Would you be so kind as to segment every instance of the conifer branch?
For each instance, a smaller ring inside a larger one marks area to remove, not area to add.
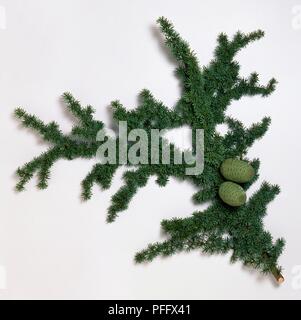
[[[117,217],[118,213],[127,209],[130,202],[136,193],[138,189],[144,187],[147,183],[149,177],[150,177],[151,173],[145,165],[134,171],[129,171],[125,172],[124,176],[123,176],[125,183],[115,194],[112,198],[112,203],[108,211],[108,216],[107,221],[110,223],[114,221]]]
[[[272,120],[268,117],[263,118],[261,122],[253,124],[250,128],[246,129],[241,122],[237,120],[230,117],[227,117],[225,120],[229,128],[229,132],[225,135],[223,143],[227,151],[227,157],[234,157],[244,155],[247,151],[254,143],[257,140],[261,139],[267,131]]]
[[[149,90],[143,89],[139,95],[140,104],[135,110],[127,111],[119,101],[112,102],[113,114],[113,118],[118,121],[127,121],[129,129],[143,128],[147,130],[152,129],[169,129],[178,127],[183,124],[183,118],[174,111],[165,106],[162,102],[155,99]]]
[[[195,55],[190,48],[187,42],[183,40],[180,36],[175,30],[173,26],[170,21],[163,17],[160,17],[158,20],[161,30],[164,35],[166,40],[166,44],[171,50],[174,56],[178,61],[185,69],[189,77],[196,76],[199,72],[199,68],[197,59]]]
[[[264,217],[266,214],[266,210],[268,203],[270,203],[280,192],[280,187],[276,185],[272,185],[266,182],[264,182],[261,187],[249,200],[246,206],[247,206],[248,212],[257,217],[260,218]]]
[[[39,172],[39,180],[38,187],[41,189],[45,189],[47,186],[47,181],[49,178],[49,171],[54,162],[58,159],[60,155],[60,150],[56,147],[54,147],[48,151],[44,153],[40,156],[33,159],[33,160],[17,170],[17,174],[20,179],[16,187],[16,191],[23,191],[26,184],[30,181],[33,176],[35,172]]]
[[[275,89],[277,82],[274,78],[271,79],[266,86],[260,85],[257,84],[257,77],[256,80],[254,79],[257,75],[256,74],[252,74],[249,79],[240,78],[237,82],[236,86],[232,89],[231,94],[232,95],[234,100],[238,100],[244,96],[251,96],[260,95],[263,97],[270,95],[273,91],[274,93]]]
[[[73,97],[71,93],[67,92],[63,94],[63,98],[69,111],[80,121],[82,125],[87,126],[93,121],[93,115],[94,111],[91,106],[86,107],[88,108],[83,108],[78,100],[77,100]]]
[[[117,100],[112,103],[114,121],[127,121],[128,129],[144,128],[149,138],[153,129],[171,129],[187,125],[192,129],[205,129],[205,167],[201,174],[194,176],[186,176],[186,164],[174,164],[176,149],[172,143],[168,145],[171,151],[169,164],[155,163],[133,165],[128,160],[127,165],[133,169],[124,173],[124,184],[113,197],[107,220],[112,223],[121,211],[125,210],[138,190],[146,185],[150,176],[156,176],[159,186],[165,186],[171,176],[190,181],[198,189],[193,198],[196,203],[210,202],[208,209],[202,212],[195,212],[192,216],[182,219],[163,220],[162,227],[168,237],[167,241],[153,244],[136,255],[136,262],[150,261],[159,256],[169,256],[177,252],[198,249],[211,254],[232,251],[231,262],[238,260],[263,272],[272,273],[279,282],[283,279],[277,261],[284,247],[284,239],[274,241],[270,233],[264,230],[263,221],[268,205],[280,191],[278,186],[264,183],[245,205],[237,208],[226,205],[218,196],[218,188],[224,180],[219,170],[222,162],[229,157],[238,157],[244,159],[250,147],[267,132],[271,120],[267,117],[247,128],[238,120],[226,116],[226,111],[231,102],[247,96],[267,96],[275,90],[276,80],[272,78],[266,85],[260,85],[258,73],[253,73],[247,78],[240,77],[240,64],[234,60],[237,53],[251,43],[263,37],[264,33],[260,30],[247,34],[237,32],[231,40],[224,34],[219,35],[213,61],[208,66],[200,67],[196,56],[186,41],[181,38],[167,18],[161,17],[158,21],[166,42],[177,62],[177,73],[182,83],[183,90],[180,99],[173,108],[168,108],[159,100],[155,99],[149,90],[143,90],[140,94],[140,101],[137,108],[128,110]],[[28,114],[20,108],[15,111],[15,115],[19,118],[24,126],[35,130],[51,145],[50,149],[17,170],[19,178],[17,190],[21,191],[34,175],[38,175],[38,188],[45,189],[48,185],[51,167],[60,159],[72,160],[78,158],[92,159],[103,142],[97,140],[97,133],[105,127],[102,122],[94,119],[94,109],[90,106],[84,107],[69,93],[65,93],[63,97],[68,109],[76,117],[76,123],[69,134],[63,134],[55,122],[46,124],[36,117]],[[97,163],[82,182],[82,197],[86,200],[91,198],[93,185],[97,184],[104,189],[109,188],[116,170],[121,165],[117,163],[113,165]],[[259,175],[259,159],[249,161],[256,173],[252,180],[242,185],[245,191],[256,181]],[[216,125],[226,123],[230,129],[224,137],[217,133]],[[163,143],[165,139],[161,138],[158,153],[162,154]],[[195,140],[191,149],[195,151]],[[127,152],[132,144],[128,142]]]
[[[58,125],[54,122],[52,122],[48,124],[46,124],[42,121],[33,115],[31,115],[27,113],[21,108],[19,108],[15,110],[15,116],[20,119],[23,126],[34,130],[38,132],[43,138],[45,140],[49,142],[56,143],[60,143],[65,140],[62,133],[59,129]]]
[[[92,195],[92,188],[94,184],[95,183],[96,183],[105,190],[110,188],[113,177],[118,167],[118,165],[105,164],[95,164],[92,170],[82,182],[82,197],[84,201],[91,199]]]

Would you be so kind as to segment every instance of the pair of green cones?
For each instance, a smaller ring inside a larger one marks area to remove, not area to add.
[[[234,207],[238,207],[244,205],[246,201],[247,197],[245,192],[243,188],[239,184],[247,183],[253,179],[255,175],[255,171],[253,167],[247,162],[242,160],[236,159],[226,159],[222,164],[220,169],[221,173],[225,179],[230,181],[223,182],[219,189],[219,195],[222,200],[227,204]]]

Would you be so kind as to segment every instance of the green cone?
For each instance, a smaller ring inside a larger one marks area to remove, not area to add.
[[[237,207],[242,205],[245,204],[246,200],[246,194],[242,187],[239,185],[235,183],[231,182],[226,182],[222,183],[219,189],[219,195],[222,200],[227,204],[231,206]]]
[[[244,183],[248,182],[253,178],[255,174],[255,170],[254,169],[250,164],[245,161],[244,161],[237,159],[226,159],[222,164],[220,169],[221,173],[225,179],[235,182],[240,183]]]

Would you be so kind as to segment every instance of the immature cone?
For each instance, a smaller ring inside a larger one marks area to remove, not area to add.
[[[244,161],[237,159],[233,159],[229,158],[231,159],[226,159],[222,164],[220,169],[221,173],[226,180],[232,181],[238,183],[244,183],[248,182],[253,178],[255,174],[255,170],[254,169],[250,164],[245,161]]]
[[[222,183],[219,189],[219,195],[222,200],[227,204],[234,207],[238,207],[243,205],[246,201],[246,194],[243,188],[237,184],[232,182],[226,182]]]

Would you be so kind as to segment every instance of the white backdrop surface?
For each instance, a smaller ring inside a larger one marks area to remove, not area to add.
[[[300,140],[301,92],[301,23],[298,19],[301,0],[261,1],[137,0],[0,0],[0,136],[1,150],[0,183],[0,262],[2,277],[7,277],[0,287],[0,299],[276,299],[301,299],[301,289],[296,272],[301,264]],[[59,161],[53,169],[48,191],[37,191],[34,180],[29,184],[26,192],[19,194],[14,193],[15,176],[14,172],[17,167],[45,150],[46,146],[28,130],[21,129],[12,116],[14,108],[21,106],[46,121],[56,120],[67,132],[71,127],[71,121],[64,111],[59,96],[68,90],[85,104],[92,104],[97,110],[96,115],[106,123],[110,123],[108,107],[112,100],[119,99],[129,108],[136,106],[138,92],[144,88],[150,89],[155,96],[171,107],[180,96],[179,84],[173,73],[175,66],[163,46],[155,21],[162,15],[172,20],[178,30],[196,52],[200,62],[206,64],[212,57],[218,33],[223,32],[231,35],[238,30],[247,32],[262,28],[267,36],[241,52],[238,57],[244,75],[258,70],[262,83],[275,76],[279,82],[276,92],[269,98],[246,98],[231,105],[228,112],[248,125],[269,114],[272,118],[272,125],[267,135],[250,150],[249,157],[259,157],[262,163],[260,179],[250,192],[255,191],[263,180],[279,184],[283,191],[269,207],[265,223],[275,238],[284,236],[288,243],[280,261],[285,270],[286,282],[278,288],[271,279],[245,268],[239,263],[230,266],[229,256],[205,256],[198,251],[179,254],[167,259],[158,259],[147,265],[135,265],[133,259],[135,252],[145,247],[148,243],[165,239],[160,230],[160,221],[167,218],[188,216],[194,211],[202,208],[192,205],[191,198],[194,190],[191,185],[171,180],[165,189],[160,189],[153,178],[138,194],[126,210],[112,226],[104,223],[112,194],[120,187],[122,171],[118,171],[110,191],[100,192],[96,186],[93,199],[87,203],[80,202],[80,183],[95,161]]]

